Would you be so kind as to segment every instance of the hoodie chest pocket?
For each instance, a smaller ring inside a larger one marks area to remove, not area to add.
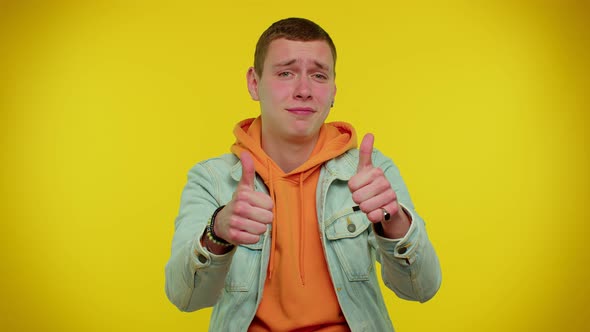
[[[340,217],[326,227],[325,232],[329,245],[333,248],[342,269],[349,281],[362,281],[369,280],[369,276],[373,268],[373,261],[368,236],[370,223],[361,211]]]
[[[225,289],[228,292],[247,292],[252,290],[256,281],[258,280],[258,272],[260,271],[261,257],[263,245],[263,236],[257,244],[244,245],[240,245],[235,253],[231,263],[229,271],[226,278]]]

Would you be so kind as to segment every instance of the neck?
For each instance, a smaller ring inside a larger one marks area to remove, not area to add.
[[[289,173],[307,161],[312,153],[318,138],[318,134],[315,137],[301,141],[290,141],[270,139],[266,141],[263,135],[262,139],[262,148],[266,153],[285,173]]]

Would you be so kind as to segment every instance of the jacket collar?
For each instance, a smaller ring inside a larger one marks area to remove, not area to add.
[[[325,164],[325,168],[329,174],[340,180],[347,181],[356,174],[358,163],[358,149],[351,149],[336,158],[330,160]]]
[[[235,162],[231,168],[230,173],[230,177],[237,182],[239,182],[241,178],[242,174],[242,165],[239,158],[232,154],[232,156],[235,160]],[[255,187],[260,190],[258,179],[259,181],[259,176],[260,175],[256,174],[255,179]]]
[[[351,149],[339,156],[328,161],[324,165],[324,167],[329,174],[340,180],[347,181],[356,174],[358,162],[358,149]],[[234,156],[236,160],[231,169],[231,176],[234,180],[239,181],[242,173],[242,166],[239,158]]]
[[[241,177],[242,171],[242,165],[239,158],[232,154],[236,160],[234,164],[231,168],[231,176],[234,180],[239,182]]]

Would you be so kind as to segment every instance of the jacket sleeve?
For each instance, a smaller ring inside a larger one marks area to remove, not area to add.
[[[382,276],[384,284],[401,298],[408,300],[423,302],[427,301],[433,297],[441,286],[441,270],[438,258],[427,235],[424,222],[415,210],[408,191],[398,169],[391,160],[376,151],[375,165],[382,168],[397,195],[399,203],[409,216],[411,220],[411,225],[405,236],[400,239],[390,239],[380,236],[374,229],[371,239],[377,249],[377,258],[382,266]]]
[[[223,289],[225,280],[235,249],[224,255],[215,255],[209,252],[201,244],[200,239],[213,212],[220,204],[213,172],[205,162],[196,165],[188,174],[188,181],[182,193],[179,214],[175,221],[175,231],[172,243],[171,256],[165,267],[165,286],[166,294],[170,301],[182,311],[193,311],[214,305]]]

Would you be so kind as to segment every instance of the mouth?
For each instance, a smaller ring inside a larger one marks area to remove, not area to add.
[[[309,107],[294,107],[292,108],[287,108],[286,110],[291,113],[297,115],[310,115],[316,112],[315,110]]]

